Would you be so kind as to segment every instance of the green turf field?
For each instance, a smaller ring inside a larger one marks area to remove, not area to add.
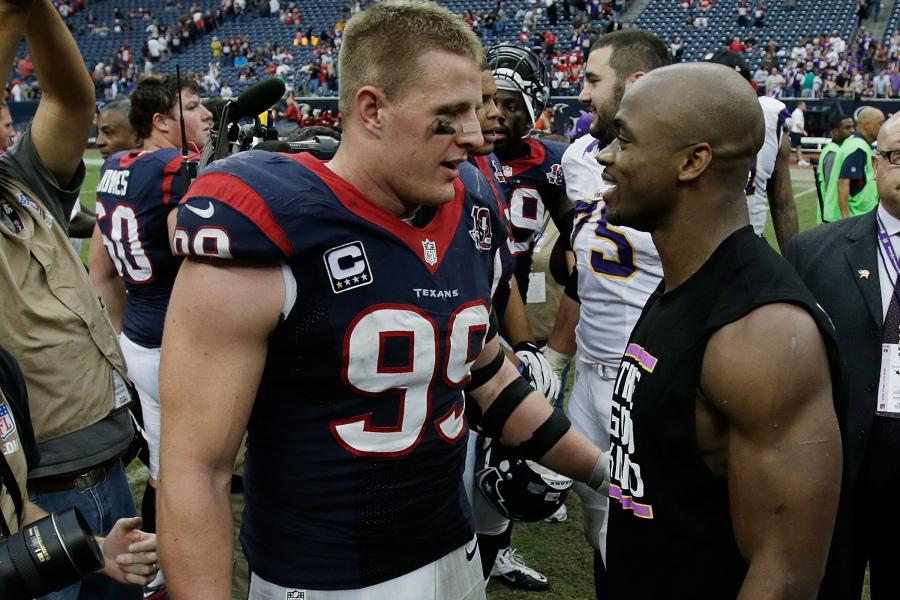
[[[549,600],[593,600],[593,552],[582,535],[580,501],[573,492],[568,499],[569,520],[561,524],[533,523],[515,525],[512,545],[524,554],[527,564],[545,574],[551,582],[550,591],[543,593],[529,593],[513,590],[500,583],[492,581],[488,588],[488,594],[491,600],[519,600],[539,598]],[[816,205],[816,195],[811,169],[792,169],[793,188],[798,210],[799,225],[801,232],[815,225]],[[100,164],[100,154],[95,151],[88,151],[85,156],[87,172],[81,195],[81,201],[85,206],[93,208]],[[135,461],[127,471],[139,506],[147,473],[147,469]],[[773,246],[777,248],[770,221],[766,231],[766,237]],[[86,258],[88,247],[86,242],[81,255]],[[864,600],[868,600],[868,589],[864,594]]]

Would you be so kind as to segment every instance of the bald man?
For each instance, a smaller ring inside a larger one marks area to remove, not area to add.
[[[852,567],[852,598],[860,598],[867,564],[870,568],[870,590],[872,600],[900,598],[900,574],[896,569],[900,556],[900,523],[874,508],[900,506],[900,465],[896,459],[900,452],[900,407],[890,400],[900,389],[896,374],[900,315],[896,285],[898,278],[897,252],[900,248],[900,116],[895,115],[880,128],[875,163],[875,179],[880,200],[876,209],[865,214],[819,227],[797,236],[786,257],[793,263],[813,294],[832,318],[841,342],[848,402],[844,428],[848,433],[846,463],[852,517],[848,528],[851,538],[833,543],[852,549],[852,557],[844,562]]]
[[[815,598],[823,575],[838,503],[843,453],[831,386],[837,362],[832,328],[799,278],[750,226],[744,191],[745,181],[764,136],[763,114],[754,92],[734,70],[717,64],[689,63],[653,70],[628,88],[614,121],[619,131],[617,142],[598,156],[611,187],[604,195],[609,223],[650,232],[662,262],[663,280],[646,305],[628,343],[614,384],[611,420],[611,473],[607,565],[615,598]],[[666,111],[658,111],[658,98],[670,98]]]
[[[838,184],[838,207],[826,206],[823,219],[828,222],[866,213],[872,210],[878,204],[878,194],[874,173],[872,144],[877,138],[879,130],[886,119],[882,111],[872,107],[864,107],[859,111],[857,133],[844,141],[836,159],[836,166],[840,165]]]

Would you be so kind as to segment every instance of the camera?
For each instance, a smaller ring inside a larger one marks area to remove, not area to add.
[[[29,600],[66,587],[101,569],[104,563],[101,551],[82,513],[74,507],[62,512],[52,514],[24,527],[14,535],[0,541],[0,597],[4,600]]]

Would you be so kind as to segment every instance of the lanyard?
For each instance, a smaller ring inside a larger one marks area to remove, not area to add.
[[[880,217],[877,217],[878,231],[879,240],[894,270],[895,276],[900,276],[900,262],[897,257],[896,253],[890,240],[890,235],[888,235]]]

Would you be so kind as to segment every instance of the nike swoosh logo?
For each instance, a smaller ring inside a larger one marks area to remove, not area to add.
[[[478,542],[476,537],[473,542],[475,542],[472,548],[471,553],[468,548],[465,549],[466,557],[468,561],[472,561],[475,556],[478,546]]]
[[[186,208],[198,216],[204,219],[208,219],[212,217],[214,213],[215,209],[211,202],[209,202],[207,207],[203,209],[196,208],[188,204],[185,205]]]

